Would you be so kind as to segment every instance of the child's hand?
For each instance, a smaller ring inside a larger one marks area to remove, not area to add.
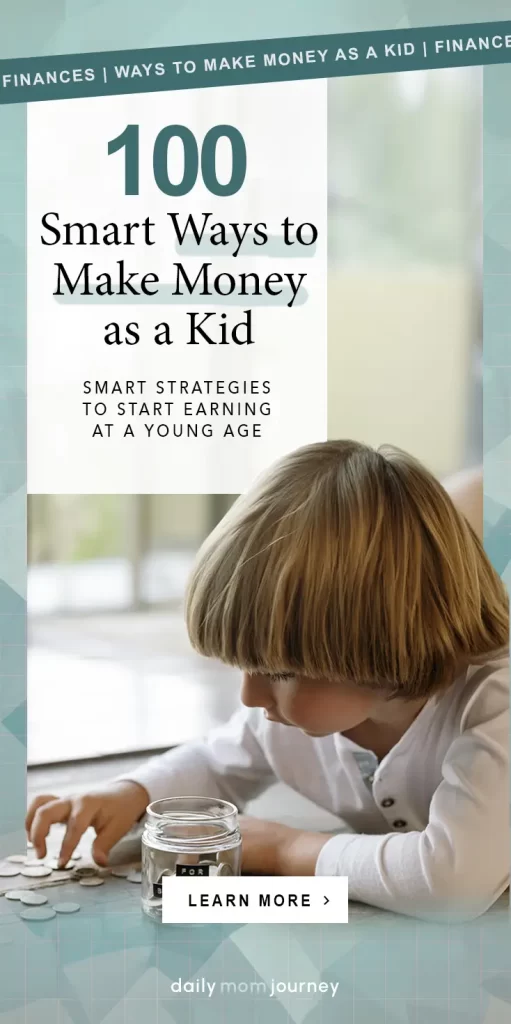
[[[250,874],[277,875],[283,873],[281,869],[281,855],[286,846],[295,834],[295,830],[279,823],[266,821],[242,815],[240,819],[240,827],[242,835],[242,870]]]
[[[67,798],[59,798],[52,795],[43,795],[34,799],[28,811],[25,824],[26,830],[38,857],[46,857],[46,838],[51,826],[56,823],[68,823],[59,855],[59,864],[66,864],[86,829],[91,826],[96,830],[96,837],[92,849],[92,856],[98,865],[106,867],[110,850],[129,830],[143,814],[149,802],[149,795],[143,787],[134,782],[124,781],[108,784],[84,795]]]
[[[320,851],[331,835],[299,830],[279,823],[260,820],[255,818],[241,816],[240,827],[242,835],[242,871],[251,874],[278,875],[314,875],[316,862]]]

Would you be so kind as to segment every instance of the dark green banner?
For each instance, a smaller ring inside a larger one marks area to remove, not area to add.
[[[206,87],[382,73],[453,67],[507,63],[511,61],[511,21],[317,36],[304,36],[232,43],[138,49],[8,60],[0,61],[0,104]]]

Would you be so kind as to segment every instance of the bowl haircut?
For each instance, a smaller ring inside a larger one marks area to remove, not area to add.
[[[475,534],[439,482],[417,460],[389,445],[376,450],[353,441],[339,440],[305,446],[280,460],[246,495],[240,497],[200,549],[188,588],[186,616],[191,643],[198,652],[249,672],[340,680],[406,699],[427,697],[452,682],[467,661],[481,660],[509,643],[508,593]]]

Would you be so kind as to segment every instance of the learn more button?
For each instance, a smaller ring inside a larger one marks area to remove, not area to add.
[[[348,923],[348,877],[327,878],[323,877],[256,877],[214,878],[178,876],[164,876],[162,895],[162,921],[167,924],[290,923]]]

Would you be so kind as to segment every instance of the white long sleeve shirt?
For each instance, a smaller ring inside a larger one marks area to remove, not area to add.
[[[211,795],[232,801],[240,808],[278,779],[346,822],[355,834],[334,834],[324,845],[315,864],[315,874],[349,876],[349,898],[411,916],[430,917],[451,909],[465,919],[484,913],[509,885],[509,653],[500,651],[484,664],[472,665],[445,693],[428,701],[402,738],[378,764],[376,757],[339,733],[322,738],[308,737],[297,729],[266,721],[261,709],[242,709],[203,741],[177,748],[153,759],[128,776],[146,788],[152,800],[170,796]]]

